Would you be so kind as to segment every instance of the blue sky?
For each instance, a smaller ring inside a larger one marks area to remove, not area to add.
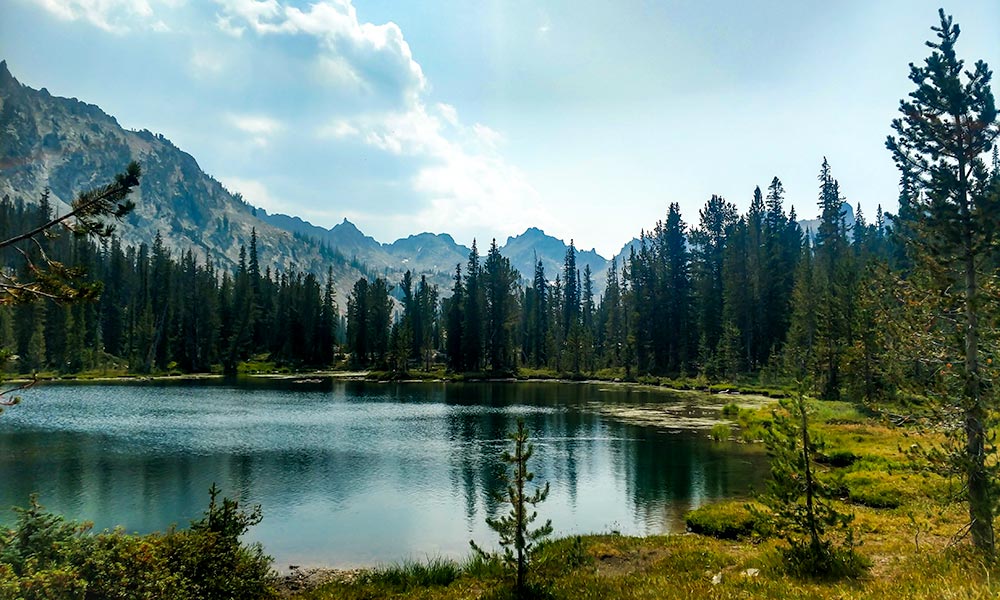
[[[255,204],[330,227],[346,217],[383,242],[420,231],[449,232],[461,243],[516,235],[531,225],[609,255],[665,214],[668,203],[678,201],[689,225],[710,194],[721,194],[745,210],[755,187],[778,175],[801,218],[815,216],[818,165],[826,155],[847,199],[871,216],[878,204],[894,210],[898,176],[883,143],[900,98],[910,91],[907,63],[924,59],[939,4],[922,0],[759,2],[378,1],[350,0],[4,0],[0,6],[0,55],[23,83],[100,105],[126,127],[160,132],[197,158],[203,169]],[[962,28],[959,56],[1000,67],[1000,1],[980,0],[946,5]]]

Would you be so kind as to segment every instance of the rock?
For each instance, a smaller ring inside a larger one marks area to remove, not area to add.
[[[757,577],[759,574],[759,569],[753,568],[749,568],[742,572],[742,576],[749,577]]]
[[[712,585],[717,585],[721,584],[722,580],[722,573],[721,571],[712,576],[712,577],[711,581]]]

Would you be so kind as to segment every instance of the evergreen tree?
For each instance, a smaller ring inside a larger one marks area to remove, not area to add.
[[[601,326],[600,347],[604,365],[608,367],[619,367],[622,363],[622,352],[625,331],[623,320],[622,294],[619,282],[619,272],[617,262],[617,257],[613,257],[608,272],[607,285],[599,307],[599,322]]]
[[[452,294],[446,305],[447,322],[446,329],[447,334],[446,347],[449,369],[453,372],[462,372],[466,370],[463,329],[464,319],[464,288],[460,264],[457,264],[453,278]]]
[[[720,196],[713,195],[700,212],[700,225],[691,235],[695,288],[698,298],[699,309],[698,322],[701,339],[701,346],[707,355],[702,357],[703,364],[709,360],[721,337],[723,325],[724,283],[723,276],[726,239],[727,233],[737,220],[737,208]]]
[[[853,550],[853,533],[850,527],[854,514],[842,513],[833,506],[832,501],[836,496],[836,488],[825,483],[818,473],[819,467],[817,458],[824,446],[810,429],[806,399],[801,391],[795,397],[780,400],[781,411],[773,411],[771,424],[764,434],[770,460],[771,474],[767,494],[760,497],[769,512],[754,511],[758,517],[770,521],[778,534],[790,544],[784,553],[786,567],[794,574],[812,576],[858,576],[865,570],[867,565]],[[843,548],[837,548],[827,536],[830,529],[846,531],[846,541]]]
[[[483,306],[485,298],[481,285],[482,271],[475,239],[473,241],[465,276],[465,286],[464,305],[462,309],[463,322],[462,327],[462,362],[465,370],[478,370],[482,368],[483,362],[483,327],[484,317]]]
[[[495,372],[510,372],[516,369],[514,346],[514,330],[518,320],[517,285],[520,275],[511,265],[509,259],[502,256],[494,238],[491,244],[483,270],[482,279],[485,301],[485,320],[484,327],[486,356],[490,369]]]
[[[511,473],[505,474],[506,494],[497,499],[511,504],[509,513],[498,518],[488,517],[486,522],[499,536],[501,545],[504,549],[504,563],[515,572],[515,592],[519,598],[525,597],[528,590],[528,581],[529,568],[538,543],[551,534],[553,530],[550,519],[540,527],[532,529],[531,525],[537,518],[536,506],[547,498],[549,491],[549,483],[542,488],[537,486],[532,494],[526,489],[534,479],[535,474],[528,470],[528,462],[534,454],[534,446],[529,441],[529,433],[522,418],[517,421],[517,430],[507,436],[513,444],[513,452],[503,451],[502,460],[510,465]],[[476,553],[485,557],[490,556],[471,540],[470,545]]]
[[[965,476],[971,534],[975,547],[990,559],[995,555],[994,518],[996,513],[994,448],[989,432],[995,424],[996,399],[989,385],[994,376],[990,366],[984,365],[980,354],[994,342],[991,328],[982,321],[996,310],[982,290],[998,284],[996,271],[988,267],[996,248],[994,236],[1000,221],[1000,195],[990,187],[990,175],[984,159],[1000,134],[997,111],[990,85],[991,73],[983,60],[967,71],[954,50],[960,29],[941,9],[939,26],[933,28],[938,39],[927,44],[933,50],[922,66],[910,65],[910,78],[917,88],[899,104],[902,116],[891,123],[897,135],[888,137],[886,145],[897,163],[919,193],[909,198],[913,208],[905,225],[915,234],[908,239],[910,251],[920,268],[931,274],[932,287],[927,293],[947,297],[949,305],[940,306],[939,339],[959,369],[945,375],[955,383],[955,406],[960,414],[962,440],[947,449],[953,466]]]
[[[828,161],[824,157],[819,178],[820,184],[819,205],[821,209],[821,217],[815,238],[814,282],[817,287],[816,351],[818,372],[822,398],[832,400],[840,399],[841,373],[846,350],[853,342],[852,319],[855,296],[855,277],[856,269],[850,250],[848,238],[849,232],[844,219],[843,204],[838,182],[833,178]]]

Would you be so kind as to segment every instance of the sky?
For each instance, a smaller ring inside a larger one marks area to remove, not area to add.
[[[460,243],[517,235],[532,226],[608,256],[665,215],[670,202],[679,202],[686,223],[697,225],[699,208],[715,193],[746,210],[755,188],[778,176],[800,218],[815,217],[820,163],[827,156],[847,200],[871,217],[879,205],[891,212],[896,205],[898,174],[884,145],[900,99],[913,89],[907,64],[925,59],[939,3],[919,0],[605,2],[500,0],[404,2],[349,0],[1,0],[0,5],[0,57],[22,83],[98,105],[126,127],[161,133],[197,159],[201,168],[254,205],[330,227],[346,218],[385,243],[418,232],[449,233]],[[952,1],[945,9],[960,24],[959,57],[1000,67],[1000,0]]]

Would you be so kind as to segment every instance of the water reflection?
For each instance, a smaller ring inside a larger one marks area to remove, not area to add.
[[[559,534],[613,530],[638,534],[670,531],[682,526],[682,513],[711,499],[744,493],[765,471],[763,455],[736,445],[710,443],[704,433],[636,425],[609,418],[596,408],[610,404],[678,403],[684,399],[623,388],[558,384],[380,384],[326,381],[315,385],[284,382],[51,386],[35,390],[0,420],[0,505],[24,504],[33,491],[53,510],[94,521],[99,528],[121,524],[131,531],[154,531],[198,516],[207,503],[207,488],[216,481],[226,494],[263,506],[265,520],[253,533],[280,563],[352,565],[440,554],[464,556],[470,536],[487,543],[493,540],[483,518],[497,512],[503,466],[498,457],[518,416],[526,420],[537,448],[532,470],[553,487],[548,501],[539,508],[543,518],[551,518]]]

